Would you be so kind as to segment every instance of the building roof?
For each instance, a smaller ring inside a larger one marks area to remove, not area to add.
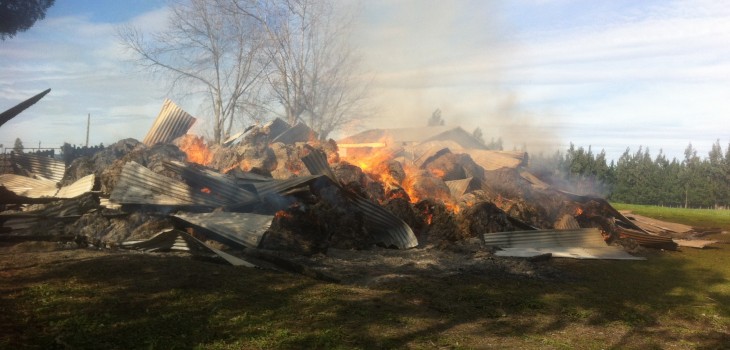
[[[460,144],[463,148],[478,149],[484,149],[484,145],[467,132],[460,127],[446,126],[429,126],[431,127],[408,128],[380,129],[371,129],[339,140],[337,144],[356,144],[382,142],[389,146],[393,146],[397,147],[405,144],[420,143],[429,141],[446,140],[450,140]]]

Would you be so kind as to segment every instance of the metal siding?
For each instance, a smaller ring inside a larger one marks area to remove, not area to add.
[[[469,177],[465,179],[449,181],[445,181],[445,183],[449,189],[452,196],[457,199],[462,197],[467,191],[474,177]]]
[[[189,186],[176,180],[158,174],[135,162],[128,162],[123,169],[119,181],[111,193],[110,200],[117,203],[128,204],[166,205],[177,206],[187,206],[196,205],[214,207],[222,206],[224,203],[211,196],[196,192]]]
[[[188,165],[176,161],[164,162],[166,167],[183,177],[188,184],[198,187],[205,187],[209,189],[212,195],[216,197],[222,204],[229,204],[244,205],[259,202],[259,198],[257,194],[246,190],[240,187],[232,176],[227,175],[215,172],[208,169],[201,169],[197,166],[193,165]]]
[[[528,248],[561,247],[603,247],[607,246],[599,229],[595,228],[584,228],[586,229],[568,230],[543,230],[521,231],[491,233],[483,234],[481,237],[484,244],[499,247]]]
[[[27,170],[40,177],[56,182],[60,182],[64,177],[66,169],[64,162],[51,157],[34,155],[32,154],[12,154],[12,162],[26,170]]]
[[[55,197],[65,199],[73,198],[92,191],[95,181],[95,174],[90,174],[78,180],[72,184],[61,188],[55,196]]]
[[[187,133],[190,128],[195,123],[196,119],[176,105],[175,103],[168,99],[164,99],[163,106],[158,116],[150,129],[143,142],[146,146],[150,147],[158,143],[168,143],[181,136]]]
[[[0,177],[0,185],[19,196],[30,198],[36,198],[53,197],[58,190],[56,187],[55,182],[43,179],[35,179],[24,176],[12,174],[2,174]]]
[[[243,246],[251,248],[257,248],[261,241],[263,235],[270,227],[274,216],[248,213],[222,212],[202,213],[203,214],[181,212],[172,216],[194,225],[210,231]]]
[[[466,149],[460,152],[469,155],[475,163],[479,165],[487,171],[496,170],[503,168],[516,168],[522,164],[525,158],[525,152],[509,152],[485,150]]]
[[[280,142],[286,144],[293,144],[297,142],[306,142],[312,139],[317,139],[317,133],[316,133],[304,123],[298,123],[280,134],[273,139],[270,143]]]

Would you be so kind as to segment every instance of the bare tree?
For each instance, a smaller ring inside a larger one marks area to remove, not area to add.
[[[261,54],[268,38],[260,22],[238,12],[229,10],[235,0],[184,0],[172,4],[167,26],[164,30],[151,34],[151,38],[147,41],[140,29],[128,26],[119,28],[118,34],[123,45],[137,55],[138,64],[170,80],[170,90],[181,89],[189,93],[204,93],[213,113],[213,138],[216,143],[220,143],[225,135],[230,133],[234,118],[255,109],[258,84],[264,79],[268,56]]]
[[[333,131],[353,120],[363,118],[367,84],[358,73],[356,56],[350,44],[351,14],[343,13],[336,5],[340,2],[329,0],[266,0],[255,2],[244,0],[234,0],[238,11],[256,20],[266,29],[269,41],[265,51],[271,63],[267,81],[275,101],[280,106],[279,110],[291,125],[303,120],[324,139]]]

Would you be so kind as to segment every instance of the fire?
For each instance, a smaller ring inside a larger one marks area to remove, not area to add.
[[[579,207],[577,207],[575,211],[575,216],[579,216],[583,214],[583,209]]]
[[[292,214],[289,213],[284,210],[280,210],[276,212],[274,216],[278,219],[291,219],[293,218]]]
[[[207,165],[211,163],[213,156],[206,144],[203,138],[190,134],[185,134],[182,138],[178,146],[180,150],[186,153],[188,162],[191,162],[203,165]]]
[[[208,194],[212,193],[211,192],[211,191],[208,187],[204,187],[200,189],[200,192]]]

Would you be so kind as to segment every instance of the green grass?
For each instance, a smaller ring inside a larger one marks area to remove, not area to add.
[[[0,348],[15,349],[31,348],[206,349],[435,349],[511,348],[530,349],[719,349],[730,345],[730,255],[727,244],[717,244],[706,250],[688,249],[678,252],[646,251],[647,261],[587,261],[560,259],[539,262],[559,271],[560,279],[543,280],[505,275],[461,275],[395,279],[373,288],[328,284],[297,275],[219,265],[174,256],[88,252],[76,257],[70,252],[0,254]],[[729,227],[720,220],[702,226]]]

